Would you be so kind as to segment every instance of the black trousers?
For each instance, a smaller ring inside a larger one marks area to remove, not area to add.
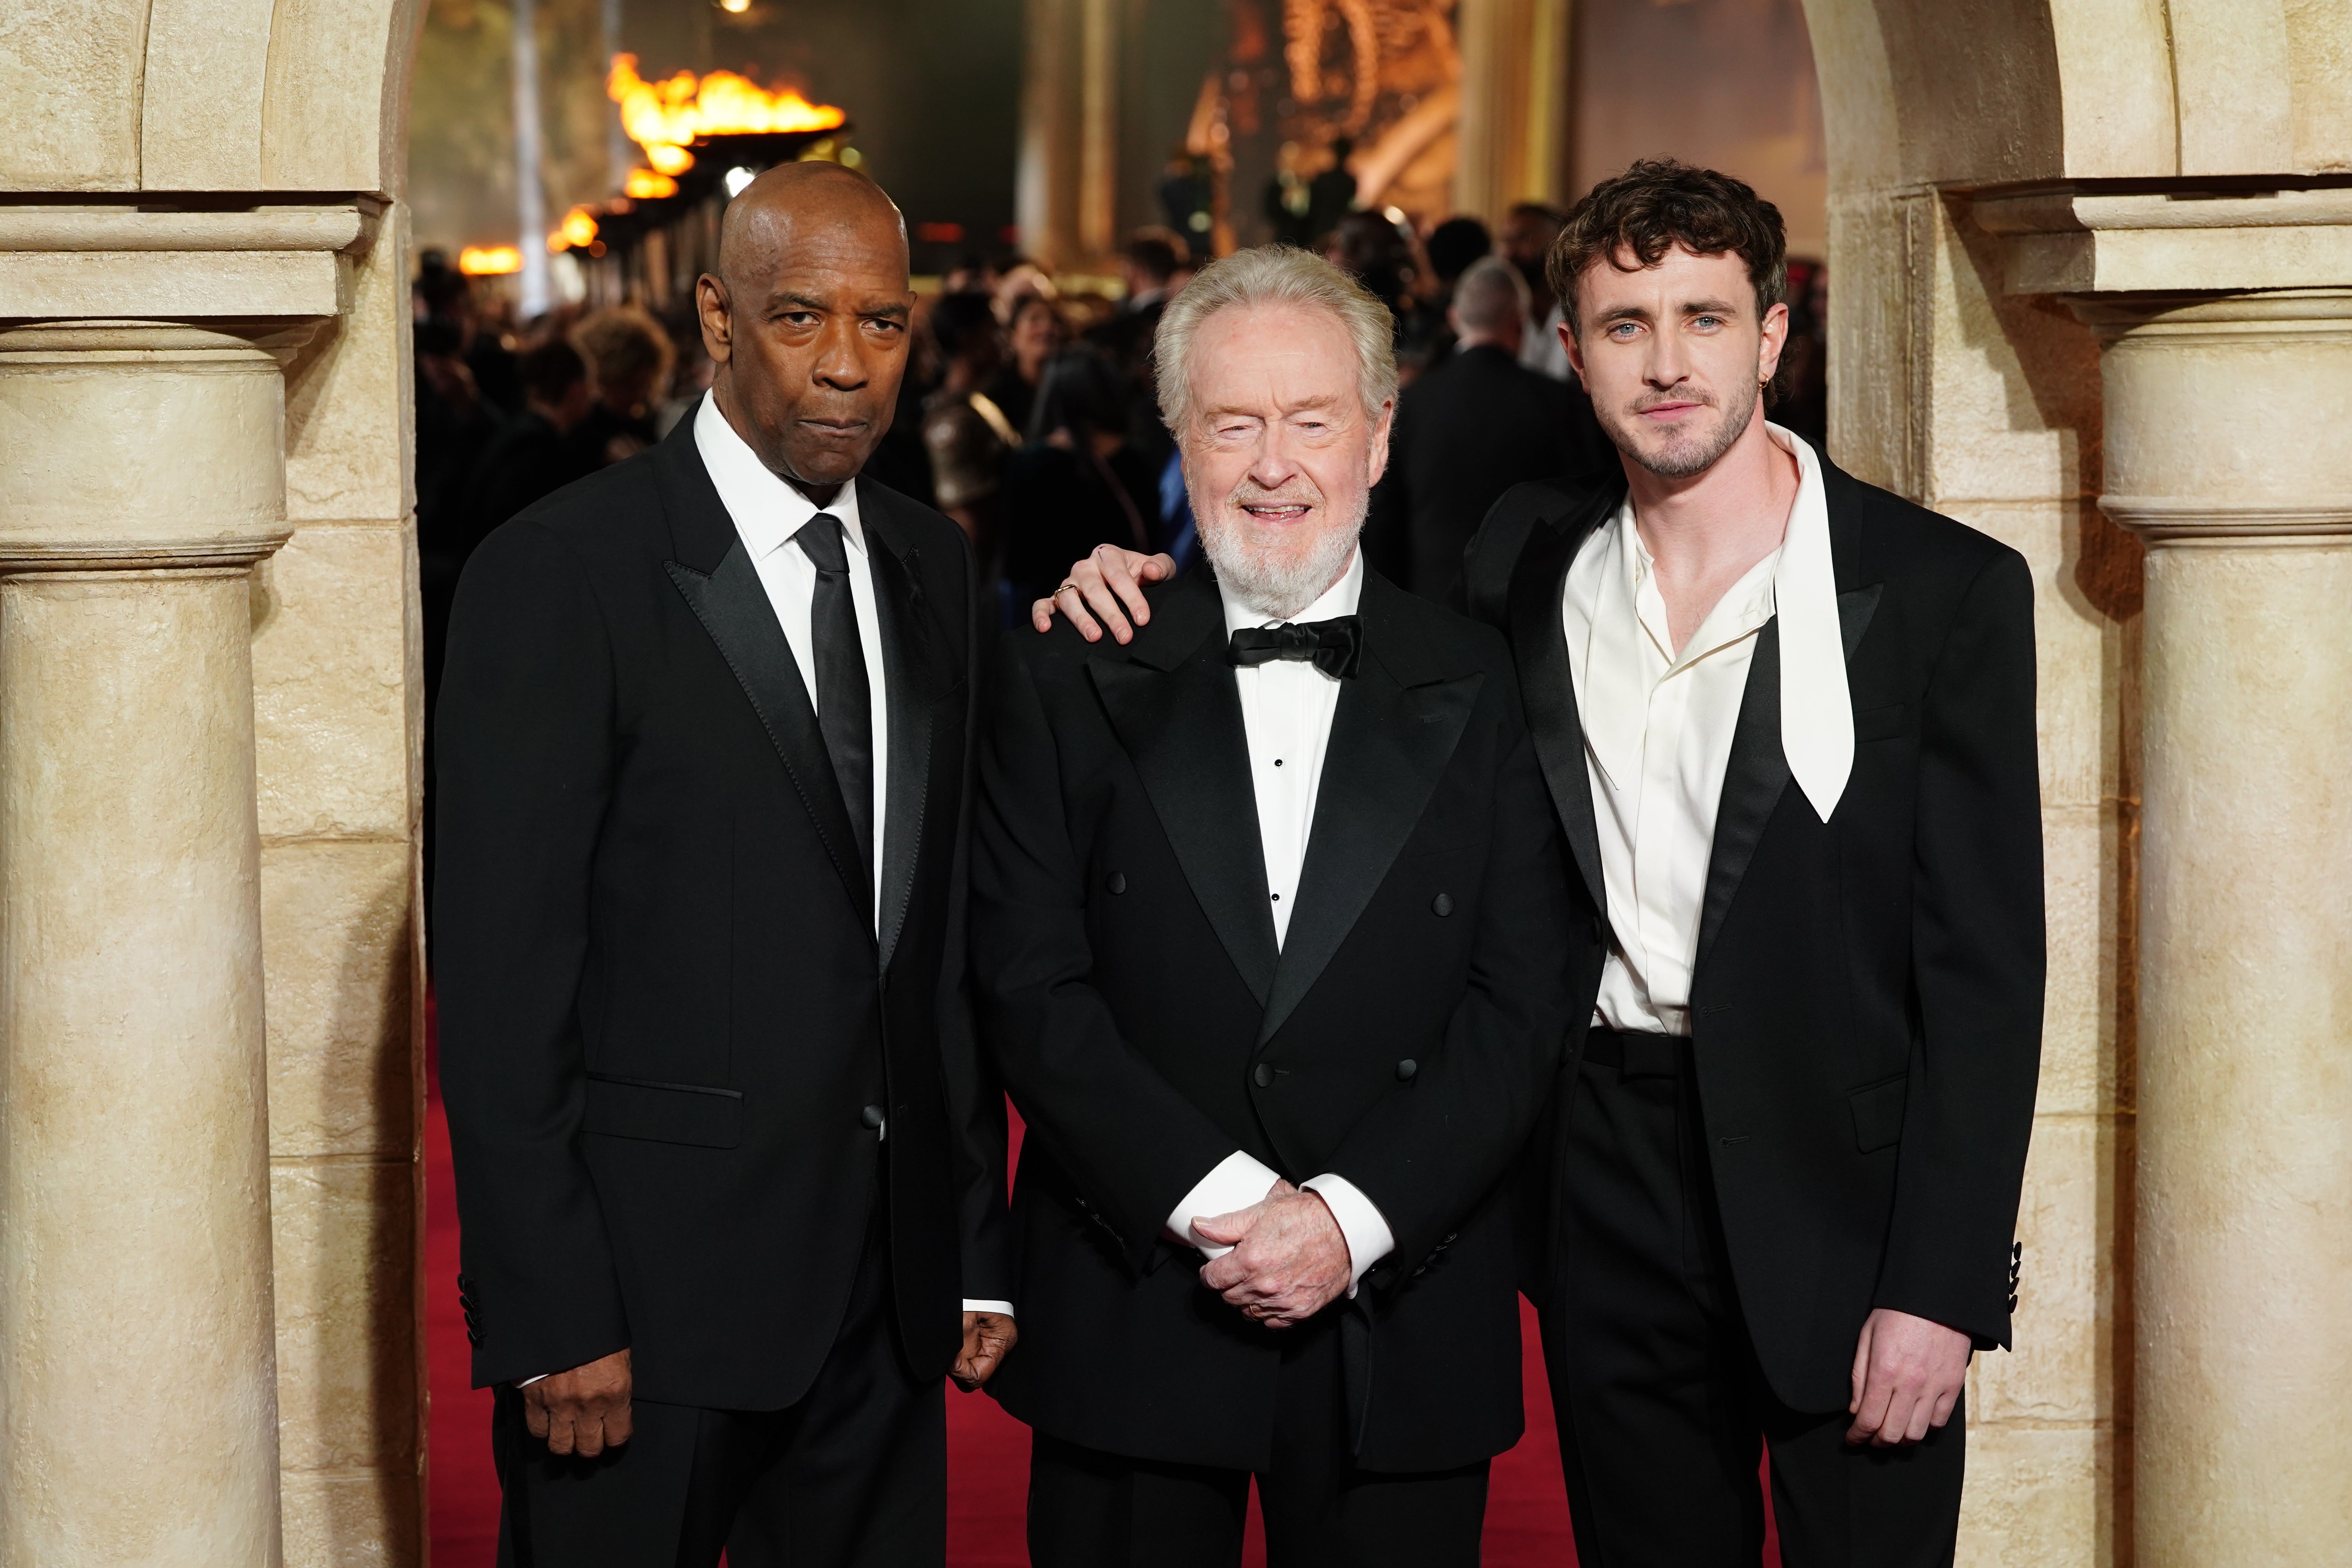
[[[1256,1476],[1271,1568],[1475,1568],[1478,1562],[1488,1477],[1486,1462],[1434,1474],[1381,1474],[1359,1469],[1349,1452],[1336,1307],[1286,1335],[1278,1385],[1271,1468]],[[1241,1562],[1251,1471],[1130,1458],[1082,1447],[1039,1433],[1034,1435],[1028,1512],[1028,1542],[1033,1568],[1227,1568]]]
[[[1730,1276],[1688,1041],[1610,1035],[1595,1028],[1571,1110],[1559,1280],[1542,1324],[1580,1563],[1593,1568],[1757,1568],[1765,1528],[1759,1449],[1769,1450],[1773,1509],[1786,1568],[1937,1568],[1953,1561],[1963,1472],[1964,1410],[1915,1447],[1886,1449],[1847,1446],[1848,1413],[1793,1411],[1775,1398],[1758,1367]]]
[[[503,1492],[499,1568],[715,1568],[724,1548],[730,1568],[940,1568],[945,1558],[946,1442],[943,1379],[918,1379],[908,1372],[895,1322],[881,1195],[877,1192],[864,1254],[835,1345],[809,1393],[796,1405],[776,1412],[723,1411],[635,1400],[632,1441],[593,1460],[552,1456],[525,1427],[522,1395],[510,1386],[498,1389],[492,1447]]]

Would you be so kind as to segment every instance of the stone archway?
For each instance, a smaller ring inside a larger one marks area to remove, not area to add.
[[[0,65],[0,1563],[409,1563],[422,1561],[422,1349],[417,1329],[419,1049],[414,551],[410,530],[404,114],[420,0],[63,0],[14,10]]]

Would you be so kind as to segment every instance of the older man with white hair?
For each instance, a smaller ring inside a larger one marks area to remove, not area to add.
[[[1490,1460],[1521,1432],[1518,1333],[1505,1176],[1555,1078],[1575,995],[1568,863],[1499,636],[1410,595],[1364,567],[1357,539],[1385,458],[1396,381],[1386,310],[1346,275],[1304,252],[1265,248],[1215,262],[1171,304],[1157,336],[1160,406],[1176,440],[1210,568],[1153,588],[1151,621],[1126,646],[1020,632],[1006,645],[983,727],[971,927],[985,1038],[1030,1129],[1015,1200],[1023,1342],[991,1388],[1034,1430],[1029,1545],[1040,1567],[1237,1563],[1251,1476],[1257,1478],[1274,1564],[1475,1564]]]

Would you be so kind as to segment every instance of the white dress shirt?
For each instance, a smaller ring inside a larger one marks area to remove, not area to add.
[[[889,735],[886,671],[869,553],[863,533],[855,478],[845,483],[832,503],[821,509],[794,487],[771,471],[719,411],[715,396],[705,395],[695,416],[694,437],[707,468],[770,601],[807,690],[813,710],[817,703],[812,609],[817,575],[814,562],[795,542],[800,529],[822,511],[839,520],[845,541],[851,590],[870,688],[873,782],[871,885],[878,900],[883,861]],[[966,1300],[964,1310],[1013,1313],[1008,1301]]]
[[[1309,842],[1322,768],[1341,683],[1307,660],[1276,660],[1234,669],[1244,720],[1263,857],[1277,945],[1285,941]],[[1213,1259],[1232,1248],[1200,1237],[1189,1222],[1235,1212],[1263,1200],[1279,1175],[1247,1152],[1236,1151],[1207,1173],[1171,1212],[1167,1229]],[[1393,1234],[1375,1205],[1349,1181],[1327,1173],[1302,1184],[1324,1199],[1348,1244],[1351,1265],[1350,1296],[1364,1272],[1394,1248]],[[1356,614],[1365,572],[1360,551],[1337,583],[1294,619],[1303,624]],[[1285,624],[1243,603],[1221,584],[1226,631]]]
[[[1718,807],[1758,635],[1777,614],[1780,619],[1782,740],[1793,773],[1825,822],[1841,794],[1852,763],[1852,723],[1819,464],[1809,446],[1778,426],[1767,432],[1800,462],[1800,486],[1782,542],[1725,593],[1679,652],[1675,650],[1652,559],[1637,531],[1631,498],[1582,544],[1567,577],[1561,602],[1566,643],[1586,745],[1612,942],[1597,998],[1596,1019],[1619,1031],[1688,1036],[1690,990]]]

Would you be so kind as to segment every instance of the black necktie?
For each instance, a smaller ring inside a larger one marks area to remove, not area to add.
[[[1333,679],[1350,679],[1357,671],[1360,650],[1360,617],[1352,615],[1325,620],[1236,630],[1230,635],[1229,657],[1235,666],[1252,667],[1277,660],[1308,661]]]
[[[870,684],[851,585],[843,527],[838,518],[820,511],[793,536],[818,573],[812,605],[812,638],[814,649],[816,705],[820,726],[856,838],[862,871],[870,878],[874,841],[874,773]]]

